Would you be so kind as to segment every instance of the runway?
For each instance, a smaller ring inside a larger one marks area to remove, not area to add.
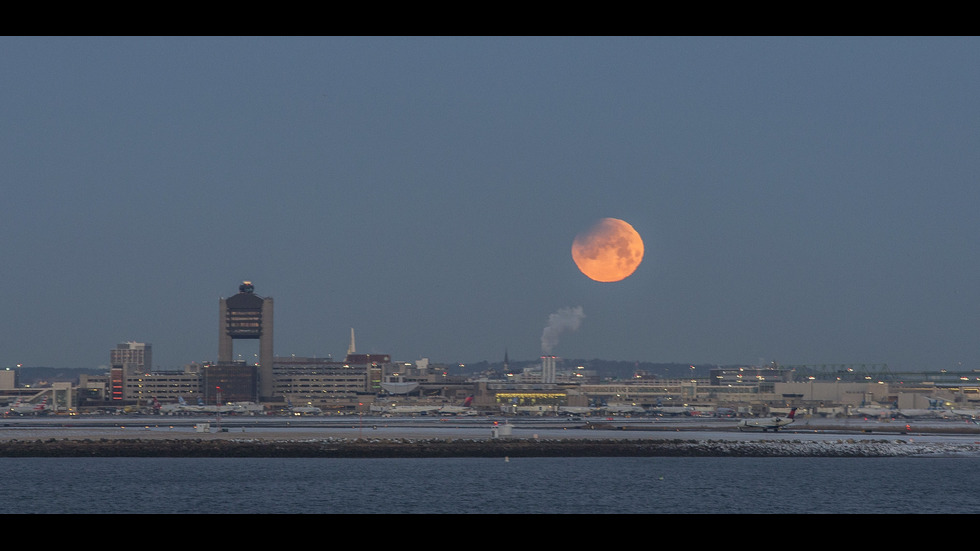
[[[624,417],[573,419],[561,417],[415,417],[323,416],[311,417],[253,416],[202,417],[192,416],[126,416],[85,416],[11,417],[0,419],[0,443],[6,440],[120,439],[179,438],[255,439],[287,441],[325,439],[453,439],[484,440],[503,437],[517,439],[691,440],[718,441],[796,440],[807,441],[836,440],[877,440],[899,438],[919,442],[980,443],[980,426],[961,420],[894,420],[887,422],[858,419],[802,419],[778,432],[741,432],[736,429],[737,419]]]

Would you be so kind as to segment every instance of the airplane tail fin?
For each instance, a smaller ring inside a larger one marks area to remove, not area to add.
[[[791,409],[788,416],[789,419],[793,419],[795,418],[795,414],[797,410],[795,407]]]

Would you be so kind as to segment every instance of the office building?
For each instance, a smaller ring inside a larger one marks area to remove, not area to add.
[[[141,374],[150,372],[152,368],[152,348],[150,344],[137,342],[119,343],[116,348],[110,351],[110,385],[111,389],[110,396],[112,400],[118,401],[134,399],[135,397],[133,389],[125,384],[125,381]]]

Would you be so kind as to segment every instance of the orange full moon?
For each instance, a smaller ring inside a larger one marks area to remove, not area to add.
[[[613,218],[603,218],[587,230],[582,232],[574,239],[571,250],[573,260],[582,273],[595,281],[604,282],[613,282],[622,280],[631,275],[641,263],[644,252],[644,245],[640,236],[631,225],[622,220]]]

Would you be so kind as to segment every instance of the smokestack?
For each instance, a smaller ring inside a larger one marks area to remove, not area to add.
[[[354,330],[355,329],[351,328],[350,342],[347,354],[350,355],[355,353],[355,343]]]
[[[556,356],[542,356],[542,383],[549,384],[554,384],[556,381]]]

